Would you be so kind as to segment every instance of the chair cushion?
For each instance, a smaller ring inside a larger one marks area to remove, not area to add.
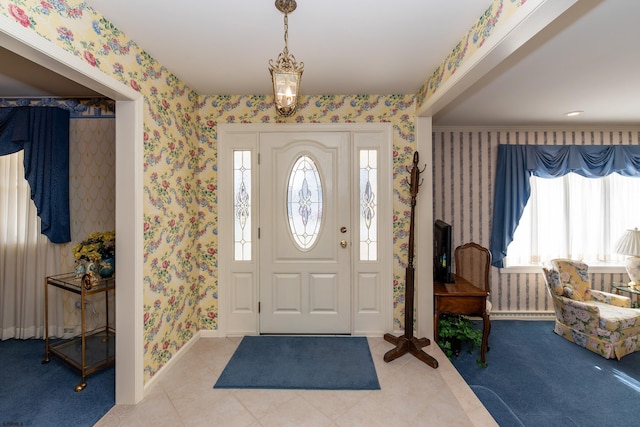
[[[559,274],[559,278],[563,289],[563,295],[569,298],[579,301],[590,301],[590,284],[587,272],[587,265],[576,261],[556,259],[557,260],[552,260],[552,263]]]
[[[601,303],[595,303],[598,307],[600,311],[598,337],[606,341],[615,342],[629,337],[638,335],[640,332],[640,310],[628,308],[624,308]]]

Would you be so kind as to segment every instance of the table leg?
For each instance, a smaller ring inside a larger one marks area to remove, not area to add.
[[[439,337],[438,325],[439,321],[439,313],[437,309],[436,308],[434,315],[434,340],[437,344],[438,343]]]
[[[45,359],[40,363],[45,364],[50,363],[49,352],[49,342],[48,307],[48,281],[46,278],[44,283],[45,289]]]
[[[491,328],[489,314],[485,313],[483,315],[483,332],[481,348],[481,360],[483,364],[486,364],[486,353],[488,346],[488,337],[490,329]]]

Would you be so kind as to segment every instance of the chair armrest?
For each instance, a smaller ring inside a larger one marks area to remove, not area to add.
[[[595,290],[591,289],[590,292],[591,296],[591,300],[612,305],[620,307],[630,308],[631,305],[629,297],[607,292]]]

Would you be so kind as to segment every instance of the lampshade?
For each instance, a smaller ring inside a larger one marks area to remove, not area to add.
[[[632,230],[627,230],[621,238],[616,246],[615,252],[624,255],[628,255],[628,256],[625,262],[625,267],[631,281],[629,284],[630,287],[640,286],[640,230],[636,228]]]
[[[296,110],[300,84],[304,67],[304,63],[297,64],[295,58],[288,50],[288,14],[292,12],[297,6],[295,0],[276,0],[275,5],[278,10],[285,14],[284,19],[284,34],[285,46],[283,52],[279,54],[276,61],[269,60],[269,69],[272,79],[276,109],[279,114],[286,117],[291,116]]]

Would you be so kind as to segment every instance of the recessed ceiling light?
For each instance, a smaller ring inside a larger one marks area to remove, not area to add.
[[[573,117],[578,116],[584,113],[584,111],[578,110],[574,111],[571,111],[564,114],[565,116],[569,117]]]

